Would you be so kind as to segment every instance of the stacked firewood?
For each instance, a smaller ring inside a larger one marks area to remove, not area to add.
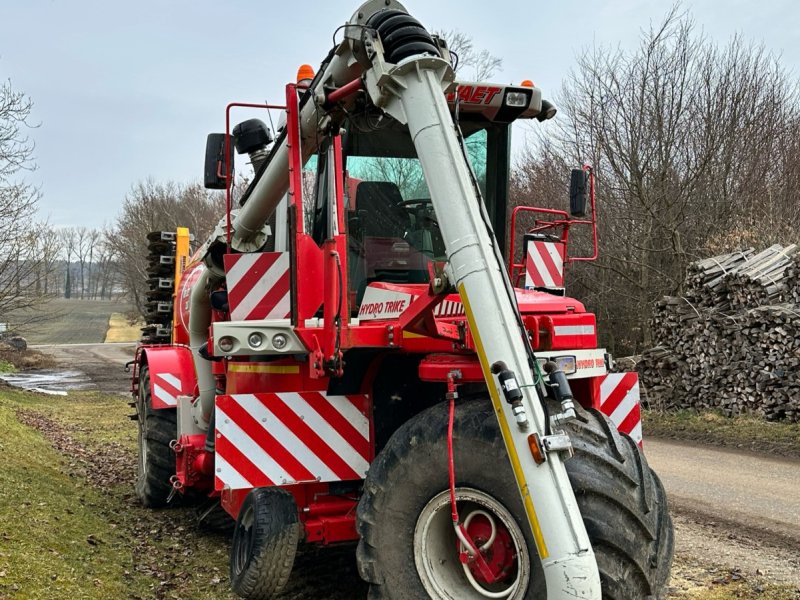
[[[655,347],[644,352],[637,365],[646,399],[652,405],[665,408],[716,408],[728,415],[748,413],[760,414],[771,420],[800,421],[800,253],[795,245],[783,246],[775,245],[760,253],[749,250],[695,262],[688,271],[684,296],[664,298],[655,304],[651,326]]]

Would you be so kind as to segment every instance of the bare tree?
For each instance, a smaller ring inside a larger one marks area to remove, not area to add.
[[[586,292],[589,303],[605,322],[605,331],[614,331],[619,351],[633,352],[649,344],[648,321],[653,301],[664,294],[679,294],[688,262],[746,233],[766,244],[777,236],[796,236],[800,217],[790,205],[794,198],[785,182],[798,180],[790,165],[797,166],[798,88],[773,55],[736,37],[720,48],[697,32],[692,18],[675,6],[661,23],[643,32],[640,46],[633,52],[595,46],[580,56],[557,101],[562,111],[548,142],[536,145],[521,161],[514,178],[516,192],[526,202],[542,202],[531,189],[537,184],[551,190],[563,185],[570,167],[588,162],[594,165],[600,210],[601,259],[592,267],[585,267],[572,274],[576,287]]]
[[[109,251],[113,253],[121,284],[139,310],[143,310],[147,285],[147,248],[146,235],[152,231],[174,231],[179,226],[187,227],[197,240],[205,240],[225,212],[225,202],[224,195],[206,190],[198,184],[182,185],[174,182],[156,183],[150,179],[136,184],[123,202],[122,211],[107,238]]]
[[[32,308],[44,300],[40,285],[36,285],[43,275],[43,268],[37,246],[38,226],[33,217],[39,197],[38,190],[23,179],[22,172],[35,169],[33,158],[34,145],[25,132],[32,126],[29,121],[33,103],[24,93],[14,90],[9,80],[0,84],[0,315],[6,316],[10,313]]]
[[[493,55],[486,49],[476,49],[472,37],[458,30],[442,30],[434,33],[446,41],[450,51],[456,55],[457,59],[456,65],[457,75],[475,81],[485,81],[489,79],[498,71],[502,70],[502,58]]]

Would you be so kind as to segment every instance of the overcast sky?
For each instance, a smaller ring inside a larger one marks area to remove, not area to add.
[[[341,0],[280,2],[259,0],[217,1],[0,0],[0,79],[10,78],[14,88],[28,94],[35,103],[33,120],[41,125],[30,133],[36,144],[37,171],[27,177],[42,188],[41,214],[55,224],[98,226],[112,222],[133,182],[143,179],[190,181],[201,177],[206,133],[224,129],[224,107],[229,100],[281,103],[284,84],[294,78],[298,65],[307,62],[316,67],[330,48],[333,30],[348,19],[359,3]],[[531,78],[552,99],[581,49],[596,43],[633,47],[643,27],[662,18],[671,2],[651,0],[566,0],[546,2],[527,0],[407,0],[406,8],[430,29],[458,29],[473,36],[477,46],[503,58],[503,68],[494,79],[509,83]],[[683,4],[710,38],[723,43],[738,31],[782,56],[787,67],[797,74],[800,63],[800,3],[784,0],[686,0]]]

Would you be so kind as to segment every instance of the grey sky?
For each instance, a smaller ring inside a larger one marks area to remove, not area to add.
[[[206,133],[224,128],[224,105],[231,100],[280,103],[285,83],[293,79],[299,64],[306,62],[316,67],[331,46],[332,31],[352,14],[360,1],[286,2],[243,0],[232,2],[191,1],[0,0],[0,79],[11,78],[14,88],[26,92],[35,102],[34,120],[42,125],[32,132],[39,169],[27,178],[42,187],[41,211],[53,224],[98,226],[113,220],[131,184],[141,179],[188,181],[200,178]],[[448,0],[406,0],[407,9],[431,29],[458,29],[472,35],[477,46],[503,58],[504,68],[494,79],[511,83],[530,78],[552,99],[580,49],[595,43],[631,46],[637,42],[641,28],[661,19],[671,2],[651,0],[568,0],[560,2]],[[688,0],[684,4],[711,38],[722,43],[737,31],[781,54],[787,67],[797,73],[800,62],[800,4],[787,0],[742,1]]]

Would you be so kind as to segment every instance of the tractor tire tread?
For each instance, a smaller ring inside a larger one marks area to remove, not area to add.
[[[289,579],[294,562],[300,537],[300,526],[295,502],[291,494],[279,488],[256,488],[249,494],[242,507],[242,513],[248,502],[254,502],[254,541],[252,545],[252,555],[241,573],[234,573],[234,563],[232,559],[230,578],[233,591],[247,600],[270,600],[284,588]],[[238,531],[239,525],[238,521],[236,525]]]

